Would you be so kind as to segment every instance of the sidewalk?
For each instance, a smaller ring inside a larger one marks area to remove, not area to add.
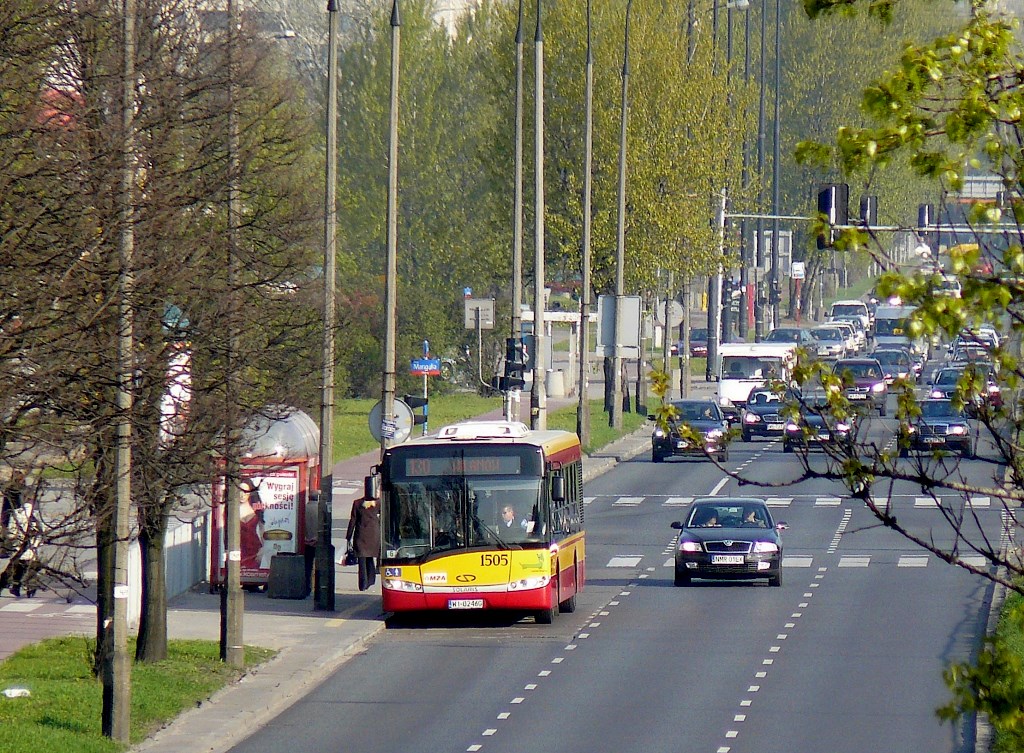
[[[226,687],[194,709],[190,709],[147,740],[130,749],[135,753],[218,753],[226,751],[264,725],[326,678],[384,627],[380,605],[380,584],[365,592],[358,592],[354,567],[339,567],[336,571],[336,613],[313,611],[312,600],[270,600],[265,593],[245,594],[244,643],[280,650],[273,660],[248,672],[239,682]],[[202,593],[190,593],[173,600],[168,616],[169,637],[219,640],[219,596]],[[334,526],[336,551],[343,552],[344,523],[354,495],[361,493],[363,477],[380,456],[373,452],[336,463],[334,471]],[[583,459],[584,482],[610,470],[616,463],[636,457],[650,448],[650,428],[646,426]],[[694,394],[711,394],[712,384],[694,389]],[[550,408],[570,403],[570,399],[549,400]],[[500,418],[498,410],[481,418]]]

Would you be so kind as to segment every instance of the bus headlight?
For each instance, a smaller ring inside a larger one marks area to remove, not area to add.
[[[423,585],[399,579],[386,578],[382,582],[382,587],[389,590],[398,591],[409,593],[423,593]]]
[[[521,591],[537,589],[547,587],[551,580],[550,576],[536,576],[525,578],[508,582],[508,591]]]

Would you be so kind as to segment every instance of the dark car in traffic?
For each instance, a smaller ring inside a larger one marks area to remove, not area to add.
[[[832,416],[827,395],[823,389],[804,390],[797,403],[797,414],[788,418],[784,429],[783,442],[783,452],[792,453],[798,447],[810,449],[816,447],[821,448],[827,445],[838,445],[851,443],[854,434],[856,423],[853,415],[841,420]]]
[[[684,520],[672,522],[671,527],[679,531],[675,544],[674,565],[674,585],[687,586],[694,579],[767,579],[769,586],[781,587],[783,546],[780,534],[786,523],[776,523],[765,501],[755,497],[704,497],[695,499],[689,507]]]
[[[708,351],[708,332],[707,328],[694,328],[690,330],[689,341],[689,349],[691,357],[707,357]],[[683,354],[684,342],[681,340],[671,345],[670,351],[672,356],[680,356]]]
[[[891,386],[896,379],[911,380],[916,379],[916,372],[913,367],[912,361],[908,352],[901,348],[876,349],[871,355],[881,364],[886,382]]]
[[[973,363],[943,367],[934,373],[927,397],[935,399],[950,399],[960,394],[966,397],[972,389],[977,392],[974,398],[965,402],[976,407],[986,404],[994,408],[1001,407],[1003,403],[1001,389],[995,377],[991,363]]]
[[[786,420],[781,413],[787,403],[795,402],[796,394],[788,390],[781,394],[769,388],[756,388],[751,391],[740,417],[741,437],[744,442],[749,442],[755,437],[773,438],[783,436]]]
[[[887,410],[888,387],[881,364],[877,359],[869,357],[839,359],[834,366],[834,372],[843,379],[846,397],[853,404],[865,406],[870,410],[877,410],[879,417],[885,417]]]
[[[678,416],[668,422],[667,430],[660,426],[656,427],[652,435],[652,462],[660,462],[672,456],[715,456],[719,462],[725,462],[728,458],[727,430],[728,422],[715,400],[701,399],[685,399],[671,402]]]
[[[901,457],[907,457],[911,451],[920,452],[941,451],[954,452],[966,458],[973,458],[976,454],[976,433],[965,410],[954,405],[953,401],[947,398],[929,398],[920,402],[921,414],[911,423],[901,428],[901,436],[899,440],[899,453]]]

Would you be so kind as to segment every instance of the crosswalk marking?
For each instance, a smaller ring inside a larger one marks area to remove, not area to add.
[[[628,556],[617,556],[610,559],[606,567],[611,568],[629,568],[636,567],[642,559],[642,555],[630,555]]]
[[[842,498],[831,496],[829,497],[818,497],[815,501],[815,506],[839,506],[842,502]]]
[[[989,564],[988,560],[982,555],[969,555],[960,557],[960,560],[966,564],[979,568],[984,568]]]
[[[585,496],[583,499],[584,505],[588,505],[592,503],[593,503],[596,498],[597,497],[589,496]]]
[[[86,604],[84,605],[73,605],[67,608],[65,611],[72,614],[95,614],[97,609],[96,605],[90,604]]]
[[[991,504],[990,497],[986,496],[980,496],[967,499],[967,506],[974,509],[983,508],[989,508]]]
[[[807,568],[811,567],[813,559],[811,556],[806,556],[799,555],[795,556],[784,556],[782,560],[782,567]]]
[[[644,501],[645,497],[637,496],[624,496],[619,498],[612,504],[616,505],[633,506],[639,505]]]
[[[25,613],[34,611],[42,605],[42,602],[36,601],[19,600],[0,607],[0,611],[5,612],[18,612]]]
[[[765,501],[768,507],[789,507],[794,499],[791,497],[766,497]]]
[[[897,567],[927,567],[928,563],[928,556],[916,555],[901,555],[898,561]]]
[[[915,497],[914,504],[915,508],[938,508],[938,502],[934,499],[930,497]]]
[[[668,497],[664,503],[664,506],[687,506],[692,503],[694,497]]]
[[[843,568],[846,567],[869,567],[871,556],[855,556],[847,555],[841,557],[837,567]]]

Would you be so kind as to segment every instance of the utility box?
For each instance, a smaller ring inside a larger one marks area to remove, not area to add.
[[[306,576],[305,557],[299,553],[274,554],[271,559],[267,587],[267,597],[281,599],[305,599],[309,592],[308,580]]]

